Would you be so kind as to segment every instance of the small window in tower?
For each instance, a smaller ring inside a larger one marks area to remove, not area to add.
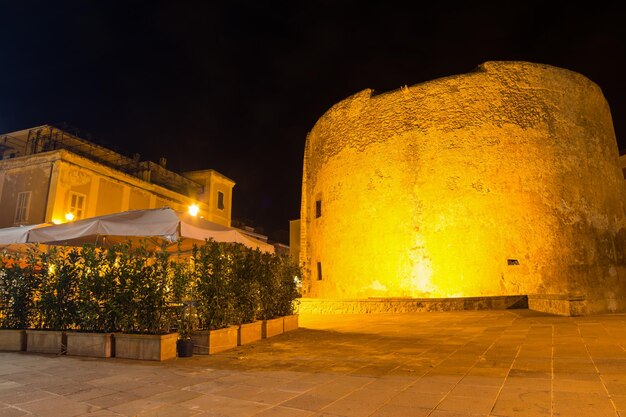
[[[315,211],[315,217],[317,218],[321,217],[322,213],[322,202],[321,200],[317,200],[316,202]]]
[[[217,208],[220,210],[224,210],[224,193],[220,191],[218,191],[217,198]]]
[[[321,262],[317,262],[317,277],[318,281],[321,281],[322,279],[322,266]]]
[[[14,220],[16,224],[22,224],[27,222],[28,220],[31,192],[27,191],[18,193],[16,209],[15,216]]]

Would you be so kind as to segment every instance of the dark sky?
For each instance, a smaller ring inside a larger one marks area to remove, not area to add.
[[[467,73],[487,60],[521,60],[553,65],[579,72],[600,85],[610,105],[620,148],[626,148],[626,26],[621,12],[604,2],[585,3],[582,9],[569,2],[559,8],[546,1],[486,7],[477,2],[439,2],[427,7],[420,2],[356,1],[263,2],[217,1],[28,1],[0,0],[0,134],[44,124],[66,122],[90,135],[93,140],[127,154],[140,153],[143,159],[155,161],[166,156],[169,168],[178,171],[213,168],[235,180],[233,217],[249,219],[271,236],[279,230],[288,230],[288,221],[299,217],[302,159],[306,135],[318,118],[333,104],[365,88],[387,91],[449,75]]]

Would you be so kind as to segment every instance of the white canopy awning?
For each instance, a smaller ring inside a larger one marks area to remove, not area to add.
[[[181,240],[181,251],[189,250],[192,244],[202,243],[206,239],[212,239],[218,242],[241,243],[248,247],[266,252],[274,253],[274,246],[249,236],[237,229],[225,226],[167,208],[156,209],[136,210],[94,217],[67,223],[31,229],[28,233],[27,242],[32,243],[43,243],[49,245],[71,245],[75,246],[87,243],[98,245],[104,245],[122,242],[129,240],[147,239],[158,245],[164,241],[172,244],[171,249],[176,250],[178,240]]]
[[[14,227],[2,228],[0,230],[0,250],[5,250],[11,252],[23,250],[27,245],[29,233],[32,229],[47,226],[47,222],[42,224],[28,225]]]

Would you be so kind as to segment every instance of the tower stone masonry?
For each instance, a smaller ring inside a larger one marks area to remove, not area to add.
[[[423,298],[528,295],[531,309],[570,315],[626,311],[626,232],[624,180],[618,161],[619,154],[609,107],[599,87],[581,74],[552,66],[525,62],[486,62],[471,73],[443,78],[377,95],[366,89],[334,105],[317,122],[307,137],[304,158],[301,215],[301,262],[304,268],[303,291],[305,297],[341,300],[377,298]]]

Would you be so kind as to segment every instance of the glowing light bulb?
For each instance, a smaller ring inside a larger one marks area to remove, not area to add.
[[[74,216],[75,217],[73,213],[69,212],[65,214],[65,217],[66,221],[70,222],[70,221],[74,220]]]
[[[189,206],[188,211],[190,215],[195,216],[199,213],[199,208],[197,205],[193,204]]]

